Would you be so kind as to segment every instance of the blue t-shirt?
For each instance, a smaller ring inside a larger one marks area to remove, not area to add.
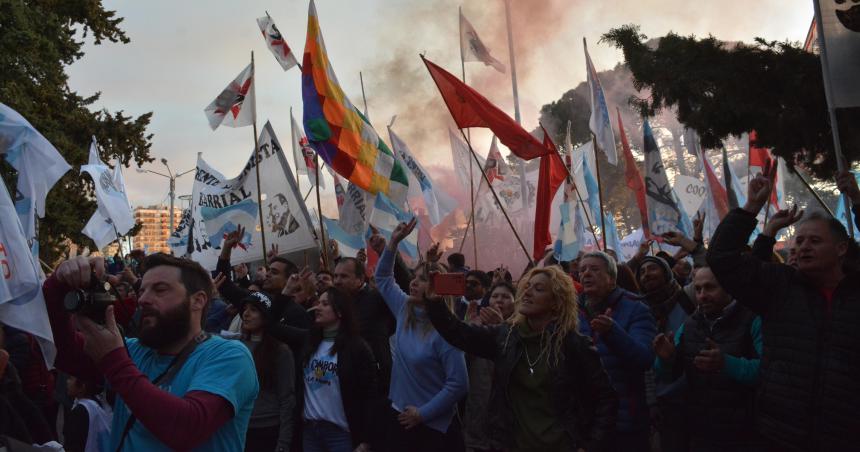
[[[244,449],[246,432],[249,420],[259,389],[259,385],[252,356],[247,348],[240,341],[231,341],[215,336],[197,346],[168,386],[159,384],[159,388],[179,397],[191,391],[204,391],[222,397],[232,405],[234,416],[215,432],[209,439],[194,450],[205,451],[240,451]],[[132,360],[139,370],[152,381],[167,369],[174,356],[160,355],[154,350],[138,343],[137,338],[127,339],[127,347]],[[124,442],[123,451],[169,451],[170,449],[153,436],[138,420],[133,426]],[[118,397],[115,404],[111,433],[111,451],[115,450],[129,417],[129,411],[122,399]]]

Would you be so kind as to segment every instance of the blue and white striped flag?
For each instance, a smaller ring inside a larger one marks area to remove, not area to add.
[[[404,212],[395,206],[392,201],[383,194],[379,193],[376,198],[373,211],[370,216],[370,224],[377,228],[381,234],[389,241],[392,233],[399,223],[404,222],[409,222],[413,217],[412,213]],[[412,258],[416,260],[419,256],[418,245],[418,225],[412,233],[403,240],[398,249]]]
[[[554,255],[560,261],[570,261],[575,259],[584,245],[585,229],[580,207],[577,202],[570,201],[560,204],[561,222],[556,240],[554,244]],[[571,212],[572,208],[576,213]]]
[[[360,249],[365,247],[365,242],[362,235],[353,235],[348,233],[341,228],[337,220],[330,219],[323,216],[322,221],[325,227],[328,238],[335,240],[339,245],[339,250],[341,255],[354,258]]]
[[[417,181],[424,199],[430,221],[434,226],[439,224],[441,221],[450,211],[445,209],[439,202],[436,195],[438,188],[434,189],[434,185],[429,174],[414,157],[403,140],[393,132],[389,126],[389,132],[393,149],[395,154],[408,169]]]

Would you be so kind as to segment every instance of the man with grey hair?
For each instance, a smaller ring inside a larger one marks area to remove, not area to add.
[[[715,276],[728,293],[762,318],[763,352],[761,362],[761,380],[757,394],[756,427],[769,442],[769,450],[857,450],[856,435],[860,425],[860,338],[857,327],[860,321],[860,274],[847,264],[855,259],[857,247],[838,220],[823,215],[810,215],[796,227],[794,241],[796,267],[766,262],[744,252],[744,247],[757,222],[756,215],[769,200],[776,169],[767,167],[750,182],[748,200],[743,208],[733,210],[724,218],[713,236],[707,259]],[[778,212],[776,216],[789,216],[789,225],[799,220],[802,214],[793,209]]]
[[[652,367],[655,357],[651,344],[656,334],[655,322],[648,307],[642,303],[639,296],[616,286],[617,270],[615,260],[605,252],[596,251],[584,254],[579,261],[579,273],[583,291],[580,298],[579,329],[581,334],[592,337],[605,368],[619,397],[619,407],[615,435],[617,450],[634,451],[649,451],[649,412],[646,401],[645,374]]]

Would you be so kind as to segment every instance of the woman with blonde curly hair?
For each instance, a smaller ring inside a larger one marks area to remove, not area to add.
[[[517,451],[574,451],[582,449],[589,451],[612,450],[611,434],[614,430],[618,401],[608,377],[589,338],[578,334],[578,311],[573,283],[569,276],[557,267],[533,268],[519,282],[515,304],[517,310],[504,324],[490,326],[469,325],[458,320],[431,294],[426,303],[428,315],[439,334],[452,345],[464,351],[493,361],[495,365],[493,384],[488,410],[488,433],[493,449]]]

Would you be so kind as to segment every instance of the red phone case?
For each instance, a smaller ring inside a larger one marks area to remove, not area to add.
[[[465,294],[465,274],[461,273],[442,273],[434,275],[434,285],[435,293],[439,295],[460,296]]]

